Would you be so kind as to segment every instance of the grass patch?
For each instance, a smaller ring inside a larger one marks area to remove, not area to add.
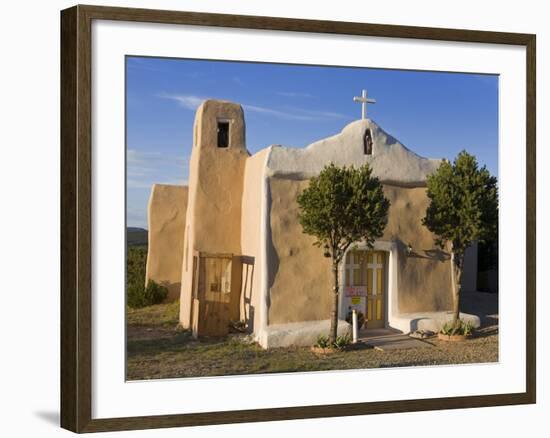
[[[164,327],[171,326],[176,327],[179,322],[179,307],[180,303],[177,299],[176,301],[164,304],[158,304],[136,309],[133,309],[127,306],[127,325],[142,326]]]
[[[241,334],[234,334],[224,338],[206,338],[194,339],[190,331],[178,328],[179,301],[150,306],[144,308],[127,310],[127,380],[234,375],[376,368],[492,362],[498,361],[498,326],[464,343],[450,343],[433,340],[431,348],[406,349],[382,352],[374,349],[361,349],[335,352],[327,356],[317,355],[307,347],[293,347],[265,350],[251,341],[249,336]]]

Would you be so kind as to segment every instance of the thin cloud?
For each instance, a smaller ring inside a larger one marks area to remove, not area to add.
[[[296,112],[305,114],[317,120],[324,119],[341,119],[349,117],[341,113],[328,111],[324,111],[310,110],[293,107],[287,107],[291,110]]]
[[[281,91],[280,92],[276,92],[276,94],[284,97],[299,98],[311,98],[316,97],[311,94],[303,92],[282,91]]]
[[[170,184],[177,185],[185,185],[187,180],[185,178],[188,172],[188,165],[189,161],[188,157],[167,155],[159,152],[150,152],[131,149],[127,149],[127,187],[135,189],[150,189],[154,183]]]
[[[190,95],[177,95],[162,93],[157,96],[164,99],[168,99],[176,101],[179,105],[187,109],[196,110],[199,106],[206,98]]]
[[[347,117],[343,114],[335,112],[310,110],[292,107],[281,108],[277,109],[269,107],[254,105],[243,103],[242,105],[245,111],[252,113],[267,115],[286,120],[311,121],[315,121],[331,119],[343,119]],[[158,97],[175,101],[184,108],[191,110],[196,110],[203,101],[208,98],[192,95],[171,94],[161,93]]]
[[[282,111],[264,107],[253,105],[242,104],[244,109],[249,112],[270,115],[278,118],[290,120],[297,120],[308,121],[315,120],[315,118],[309,115],[293,113],[289,111]]]

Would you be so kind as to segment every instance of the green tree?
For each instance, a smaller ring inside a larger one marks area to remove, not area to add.
[[[382,185],[377,178],[372,176],[372,171],[367,163],[360,167],[338,167],[331,163],[322,170],[318,176],[311,178],[309,185],[298,197],[299,213],[299,220],[305,234],[316,237],[315,246],[324,247],[326,257],[331,257],[334,280],[333,291],[333,301],[329,337],[331,343],[335,342],[337,335],[339,290],[338,267],[346,251],[353,243],[363,241],[368,247],[372,247],[375,239],[382,235],[387,221],[387,215],[390,203],[384,196]]]
[[[491,240],[497,235],[498,223],[498,199],[497,178],[490,175],[485,166],[479,168],[476,158],[465,151],[461,151],[452,164],[446,160],[441,164],[437,171],[430,175],[427,180],[427,192],[430,202],[422,222],[436,237],[434,242],[443,249],[450,244],[452,275],[453,303],[453,326],[458,328],[459,320],[461,281],[464,263],[465,250],[476,241],[481,242]]]

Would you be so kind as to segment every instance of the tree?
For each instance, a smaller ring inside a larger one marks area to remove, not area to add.
[[[450,245],[451,256],[453,300],[453,326],[458,329],[459,323],[461,281],[463,269],[465,250],[476,241],[483,242],[493,239],[497,235],[498,223],[498,199],[497,178],[490,175],[485,166],[479,168],[476,158],[464,151],[458,154],[453,164],[445,160],[434,173],[427,177],[427,193],[430,203],[422,222],[436,237],[434,242],[443,250],[446,245]]]
[[[303,232],[316,238],[314,245],[324,248],[326,257],[331,257],[334,280],[333,289],[333,301],[329,337],[332,344],[337,338],[339,285],[338,274],[338,267],[347,249],[355,242],[364,241],[368,247],[372,247],[375,240],[383,234],[390,202],[385,198],[381,184],[377,178],[372,176],[372,171],[367,163],[361,167],[338,167],[331,163],[322,170],[318,176],[311,178],[309,185],[298,197],[299,219]]]

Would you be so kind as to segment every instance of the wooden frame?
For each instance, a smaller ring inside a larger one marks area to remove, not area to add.
[[[340,22],[249,16],[87,6],[76,6],[61,12],[61,427],[77,432],[88,432],[295,419],[491,406],[535,403],[536,397],[536,283],[536,203],[536,160],[535,143],[536,79],[535,75],[536,35],[509,33]],[[527,301],[526,342],[527,350],[526,389],[524,393],[377,402],[185,414],[102,419],[92,419],[91,318],[91,189],[92,167],[91,144],[91,22],[101,20],[131,21],[320,33],[518,45],[526,47],[526,100],[527,188],[526,285]]]

